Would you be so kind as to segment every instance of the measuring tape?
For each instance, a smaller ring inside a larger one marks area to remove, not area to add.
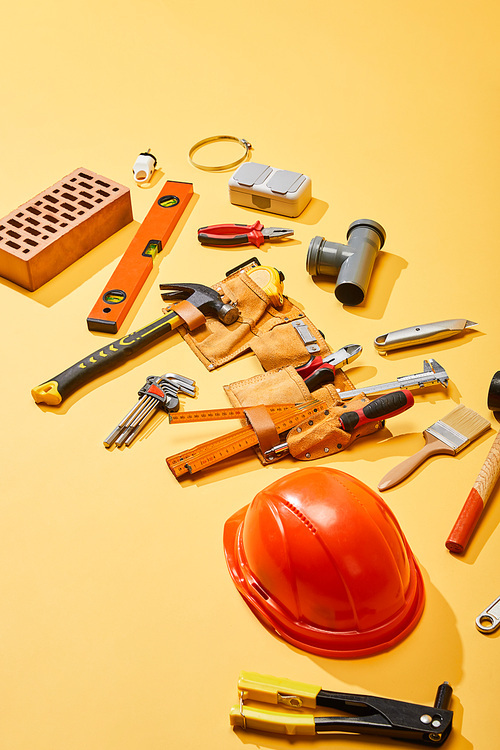
[[[177,478],[187,473],[192,474],[239,453],[251,447],[258,445],[259,439],[252,427],[248,426],[201,444],[189,450],[171,456],[166,459],[167,466]],[[320,412],[328,409],[326,402],[312,401],[297,405],[274,405],[267,407],[270,413],[278,434],[287,431]],[[220,411],[224,413],[223,419],[233,417],[225,415],[229,412],[239,412],[235,416],[244,416],[244,409],[228,409],[226,410],[211,410],[207,413],[212,416],[215,411]],[[199,418],[191,421],[204,421],[203,412],[194,412]],[[272,413],[272,409],[277,407],[285,410]],[[208,420],[215,418],[209,415]],[[182,421],[189,421],[188,418]]]
[[[103,291],[88,316],[87,323],[89,330],[116,333],[126,316],[153,268],[154,257],[163,249],[187,206],[193,194],[193,185],[189,183],[170,181],[166,181],[160,192]]]

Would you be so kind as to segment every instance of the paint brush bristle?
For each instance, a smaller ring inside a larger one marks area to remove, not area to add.
[[[445,443],[456,451],[460,450],[489,429],[491,425],[488,420],[484,418],[471,409],[460,404],[447,415],[424,431],[432,435]]]

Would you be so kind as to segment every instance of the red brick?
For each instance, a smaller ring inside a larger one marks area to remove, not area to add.
[[[133,220],[129,188],[84,168],[79,168],[13,211],[0,221],[0,275],[29,290],[34,291],[124,226]]]

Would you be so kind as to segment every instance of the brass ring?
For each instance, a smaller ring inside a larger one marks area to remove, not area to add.
[[[202,170],[211,172],[222,171],[233,169],[246,160],[249,153],[252,148],[252,145],[244,139],[228,135],[218,135],[206,138],[196,143],[189,151],[189,161],[197,168]],[[238,143],[244,148],[244,153],[242,157],[231,163],[218,166],[205,166],[194,161],[192,157],[199,149],[211,143],[217,142],[219,141],[232,141]]]

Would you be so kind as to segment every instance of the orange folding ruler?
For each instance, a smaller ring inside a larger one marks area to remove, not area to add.
[[[87,319],[88,330],[112,333],[116,333],[129,311],[152,269],[154,259],[166,244],[193,195],[193,185],[189,183],[170,181],[166,181],[144,220],[91,311]]]
[[[253,427],[249,425],[169,457],[166,460],[168,467],[177,478],[188,473],[192,474],[252,447],[262,443]],[[251,409],[265,408],[272,420],[275,431],[278,435],[289,430],[303,421],[328,408],[326,402],[314,400],[300,404],[280,404],[263,407],[232,408],[176,413],[169,413],[170,423],[179,423],[201,421],[210,421],[234,418],[246,418],[251,421]],[[289,451],[285,441],[263,452],[267,461],[272,462]]]

